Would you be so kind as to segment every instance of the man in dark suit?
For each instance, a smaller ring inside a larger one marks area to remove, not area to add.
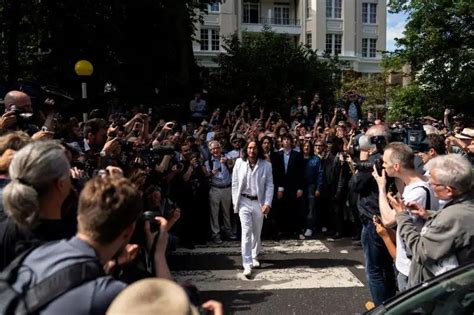
[[[277,186],[277,207],[275,217],[279,232],[292,235],[297,234],[301,234],[303,226],[302,198],[303,193],[304,160],[301,153],[293,150],[293,137],[289,134],[284,134],[281,139],[283,149],[277,153],[274,163],[275,173],[275,186]]]

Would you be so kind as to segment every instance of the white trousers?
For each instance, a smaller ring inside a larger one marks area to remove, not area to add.
[[[261,210],[261,208],[257,200],[253,201],[242,196],[239,203],[239,215],[241,223],[242,233],[241,242],[242,259],[244,268],[248,267],[252,267],[252,258],[257,258],[260,251],[261,243],[261,232],[263,224],[263,220],[264,216]]]

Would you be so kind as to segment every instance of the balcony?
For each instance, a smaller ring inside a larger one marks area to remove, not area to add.
[[[281,18],[283,17],[277,18],[259,17],[258,19],[249,17],[251,18],[244,17],[242,21],[242,31],[255,32],[262,32],[264,26],[270,26],[274,32],[282,34],[301,35],[301,30],[300,19]]]

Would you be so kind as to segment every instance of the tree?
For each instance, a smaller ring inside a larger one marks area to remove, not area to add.
[[[219,55],[218,60],[219,68],[211,75],[210,84],[210,89],[216,101],[229,106],[233,106],[245,100],[257,100],[258,105],[267,107],[272,110],[284,110],[281,112],[287,114],[295,96],[303,94],[308,102],[314,92],[318,91],[326,103],[334,104],[334,95],[340,84],[340,62],[335,58],[322,58],[314,51],[302,45],[297,44],[287,36],[274,33],[269,27],[265,27],[263,32],[244,34],[241,41],[236,34],[224,39],[224,47],[227,52]]]
[[[403,97],[410,93],[420,94],[428,97],[424,102],[433,102],[436,106],[425,105],[415,110],[424,109],[429,111],[422,114],[440,114],[445,107],[453,108],[473,116],[474,112],[472,106],[474,79],[474,23],[473,18],[474,2],[470,0],[433,0],[429,1],[421,0],[390,0],[388,5],[392,13],[405,12],[409,14],[403,38],[396,39],[398,49],[389,56],[389,62],[401,64],[405,63],[411,66],[413,79],[412,83],[413,87],[403,89],[400,93],[394,93],[400,97],[393,104],[399,104],[408,109],[410,104],[403,103],[404,99],[408,100],[414,97],[419,99],[419,95],[413,95],[409,98]]]
[[[77,78],[74,73],[73,66],[78,59],[88,59],[93,63],[95,70],[90,83],[90,88],[95,95],[102,93],[105,82],[112,81],[117,88],[122,100],[138,103],[149,101],[157,96],[155,91],[159,90],[161,95],[174,96],[188,93],[196,83],[198,70],[194,60],[192,49],[192,41],[195,29],[194,22],[199,20],[203,11],[212,0],[195,1],[155,0],[114,1],[92,0],[75,1],[33,0],[3,0],[0,4],[0,23],[4,37],[0,38],[0,51],[6,58],[0,58],[0,78],[14,84],[19,77],[59,86],[79,94]]]

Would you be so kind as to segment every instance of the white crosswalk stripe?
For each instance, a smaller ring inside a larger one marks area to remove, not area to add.
[[[346,267],[337,266],[322,268],[314,268],[298,266],[291,268],[269,268],[268,263],[265,263],[265,259],[271,259],[271,255],[292,254],[305,254],[312,255],[316,254],[329,253],[329,248],[319,240],[285,240],[280,242],[268,241],[263,241],[261,253],[265,258],[262,262],[263,269],[253,269],[250,281],[242,276],[242,269],[218,270],[185,270],[172,272],[175,279],[181,283],[190,281],[202,291],[234,291],[247,290],[251,291],[270,290],[299,289],[363,287],[365,285]],[[240,242],[225,242],[218,245],[199,246],[194,249],[180,248],[172,254],[177,256],[216,255],[241,256]]]
[[[186,271],[174,272],[177,282],[183,282],[190,281],[202,291],[229,291],[252,290],[269,290],[292,289],[331,288],[354,287],[361,287],[365,286],[345,267],[333,267],[324,269],[310,268],[291,268],[262,270],[254,269],[251,281],[243,278],[241,270],[208,270]]]
[[[289,254],[320,253],[329,252],[329,250],[320,240],[308,240],[304,241],[292,240],[288,240],[279,242],[267,241],[262,242],[261,254]],[[177,255],[196,255],[211,254],[240,255],[241,253],[240,242],[224,242],[219,245],[214,245],[198,246],[194,249],[179,248],[172,254]]]

